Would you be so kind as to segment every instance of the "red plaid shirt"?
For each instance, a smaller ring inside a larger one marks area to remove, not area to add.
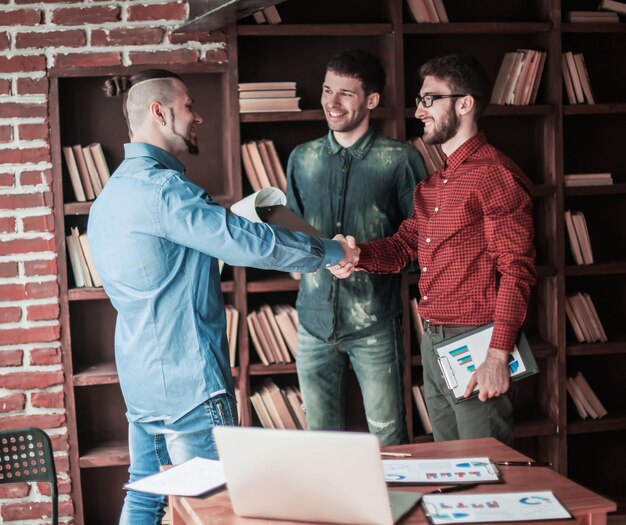
[[[531,183],[512,161],[489,144],[482,131],[467,141],[449,156],[444,167],[418,184],[414,192],[414,208],[412,217],[402,222],[398,231],[390,237],[359,245],[361,249],[359,267],[373,273],[400,272],[411,260],[418,259],[421,268],[419,312],[422,317],[434,324],[482,325],[494,321],[494,331],[491,342],[492,347],[509,351],[513,349],[518,332],[525,316],[531,288],[536,279],[534,259]]]

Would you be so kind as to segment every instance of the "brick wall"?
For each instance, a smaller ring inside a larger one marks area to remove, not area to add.
[[[120,66],[183,63],[226,60],[224,34],[171,35],[171,31],[186,19],[189,7],[184,2],[150,1],[0,0],[0,429],[33,426],[42,427],[52,436],[61,494],[59,508],[62,523],[71,521],[73,506],[70,495],[71,481],[69,474],[67,424],[63,387],[64,375],[60,343],[59,298],[55,236],[65,234],[54,230],[51,157],[49,143],[47,70],[52,67]],[[47,484],[0,485],[0,523],[40,523],[42,515],[49,513]]]

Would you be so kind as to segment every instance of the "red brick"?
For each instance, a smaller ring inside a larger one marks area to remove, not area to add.
[[[13,217],[0,217],[0,232],[15,232],[16,224],[16,219]]]
[[[0,50],[7,50],[9,47],[9,40],[8,36],[6,32],[0,32]]]
[[[63,384],[63,371],[53,372],[36,372],[30,371],[28,372],[16,372],[8,374],[0,375],[0,384],[3,388],[17,390],[22,390],[41,389]],[[50,425],[44,425],[42,428],[48,427]]]
[[[4,210],[41,207],[45,206],[50,207],[52,206],[52,194],[49,192],[45,192],[41,193],[28,193],[16,194],[0,195],[0,209]]]
[[[13,130],[12,126],[8,125],[3,125],[1,126],[0,127],[0,142],[4,143],[13,141]]]
[[[226,42],[226,36],[224,32],[220,31],[216,31],[211,33],[206,32],[184,33],[168,33],[168,40],[174,44],[179,44],[191,42],[207,43],[216,42],[214,43],[222,42]]]
[[[5,73],[9,73],[41,71],[46,71],[46,60],[44,55],[36,55],[34,56],[24,56],[0,57],[0,72]],[[1,18],[4,13],[0,12],[0,20]],[[1,23],[0,25],[7,25]]]
[[[57,262],[56,258],[51,260],[24,261],[25,276],[45,275],[56,275],[57,271]],[[1,271],[0,276],[2,276]]]
[[[23,366],[23,350],[0,350],[0,366],[4,367],[11,366]]]
[[[55,58],[55,66],[62,68],[87,67],[116,66],[122,64],[120,53],[114,52],[106,52],[104,53],[70,54],[58,54]]]
[[[0,412],[6,413],[21,410],[23,410],[25,406],[26,396],[22,393],[17,393],[9,395],[0,397]],[[44,408],[55,408],[53,407],[41,407]]]
[[[49,348],[40,348],[34,349],[30,351],[30,364],[36,366],[58,364],[62,362],[60,348],[51,347]]]
[[[51,170],[47,170],[25,171],[21,173],[20,178],[20,182],[22,186],[27,185],[50,184],[52,180],[52,175]]]
[[[55,434],[49,436],[51,441],[53,450],[60,452],[69,452],[69,445],[68,438],[67,434]]]
[[[153,27],[133,27],[134,28],[106,29],[108,30],[98,29],[93,29],[91,37],[91,46],[122,45],[153,45],[161,43],[163,39],[164,32],[163,28]]]
[[[26,297],[32,299],[38,298],[37,299],[53,297],[54,298],[58,297],[59,292],[58,285],[56,281],[47,281],[40,283],[26,283],[25,288]]]
[[[92,23],[95,24],[103,24],[107,22],[116,22],[120,20],[120,8],[112,6],[90,6],[92,7],[59,8],[52,11],[51,23],[59,25],[79,25]]]
[[[0,278],[5,278],[14,277],[18,275],[18,267],[16,262],[0,262]]]
[[[66,422],[65,414],[24,414],[26,415],[12,416],[6,416],[0,419],[0,429],[5,429],[29,427],[31,426],[45,429],[50,428],[58,428],[64,426]]]
[[[41,148],[17,149],[8,149],[0,150],[0,164],[20,164],[29,163],[50,162],[50,151],[46,146]]]
[[[31,402],[33,407],[40,408],[64,408],[64,391],[51,393],[49,392],[36,392],[31,394]]]
[[[206,55],[202,60],[203,63],[217,63],[219,64],[228,62],[228,55],[226,49],[212,49],[206,51]]]
[[[0,295],[5,301],[9,301],[22,300],[26,298],[26,293],[25,286],[21,284],[2,284],[0,287]],[[2,246],[1,242],[0,246]]]
[[[4,95],[8,95],[11,94],[11,81],[8,79],[0,79],[0,94]]]
[[[69,458],[66,456],[55,456],[55,465],[57,472],[68,472],[69,470]]]
[[[76,3],[76,0],[38,0],[37,3]],[[34,0],[14,0],[15,5],[16,4],[32,4]],[[4,1],[6,0],[2,0],[0,1]]]
[[[14,186],[15,182],[14,174],[10,173],[0,173],[0,186],[3,187],[10,187]]]
[[[5,503],[0,509],[0,516],[7,522],[22,520],[39,520],[45,517],[48,521],[51,514],[51,502],[28,502],[26,503],[17,503],[13,504]],[[71,501],[60,501],[58,505],[59,516],[64,516],[73,512],[73,506]]]
[[[19,322],[22,315],[21,308],[17,307],[9,306],[11,307],[0,307],[0,323],[6,323]]]
[[[59,315],[59,306],[58,302],[53,304],[41,305],[31,305],[27,307],[27,320],[30,321],[53,320],[58,319]]]
[[[21,78],[17,79],[17,94],[48,94],[48,77],[42,77],[40,78],[33,79],[31,78]]]
[[[80,30],[70,30],[66,31],[30,32],[24,32],[16,33],[15,38],[15,49],[32,48],[44,48],[49,46],[58,47],[81,47],[86,45],[86,37],[84,31]]]
[[[52,214],[48,214],[50,215],[41,216],[23,217],[23,225],[24,231],[33,231],[50,232],[54,230],[54,219]]]
[[[42,21],[42,11],[38,9],[14,9],[16,10],[3,9],[0,13],[0,26],[8,26],[23,25],[32,26],[40,24]]]
[[[0,486],[0,499],[6,499],[23,498],[27,496],[30,492],[30,485],[26,483],[16,483],[14,484]]]
[[[0,103],[0,118],[24,118],[47,117],[48,110],[46,104],[17,103],[13,102],[7,102],[5,103]]]
[[[34,124],[20,124],[18,127],[19,140],[42,140],[49,141],[49,128],[48,123],[40,123]]]
[[[60,332],[60,328],[57,324],[53,326],[48,326],[36,327],[25,329],[10,329],[0,330],[0,345],[44,342],[55,341],[59,339]]]
[[[187,11],[185,3],[169,3],[167,4],[133,5],[129,5],[128,10],[128,20],[133,22],[138,21],[169,20],[184,20],[187,16]]]
[[[0,256],[14,254],[48,251],[55,251],[55,244],[54,239],[15,239],[17,240],[8,241],[0,243]]]
[[[57,488],[58,494],[70,494],[72,485],[70,479],[64,480],[58,480]],[[49,483],[39,482],[37,485],[39,491],[42,495],[50,497],[51,493],[51,488]],[[74,522],[66,524],[69,525],[74,525]]]
[[[164,64],[187,63],[198,62],[198,51],[189,49],[181,49],[179,50],[171,51],[149,52],[129,52],[129,58],[133,64]]]

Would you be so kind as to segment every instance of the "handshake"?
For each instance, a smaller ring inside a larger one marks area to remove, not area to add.
[[[356,239],[352,236],[346,236],[339,234],[332,239],[340,243],[344,251],[344,258],[336,265],[328,267],[326,268],[336,277],[342,279],[349,277],[356,269],[359,260],[360,250],[356,245]]]

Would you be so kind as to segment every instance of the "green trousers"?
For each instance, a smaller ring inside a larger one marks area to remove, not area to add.
[[[436,354],[433,348],[435,344],[475,327],[456,325],[432,326],[434,334],[426,328],[421,343],[421,349],[426,403],[435,441],[440,441],[489,437],[493,437],[510,446],[513,440],[513,408],[509,393],[481,402],[477,396],[457,403],[446,384],[438,364]]]

